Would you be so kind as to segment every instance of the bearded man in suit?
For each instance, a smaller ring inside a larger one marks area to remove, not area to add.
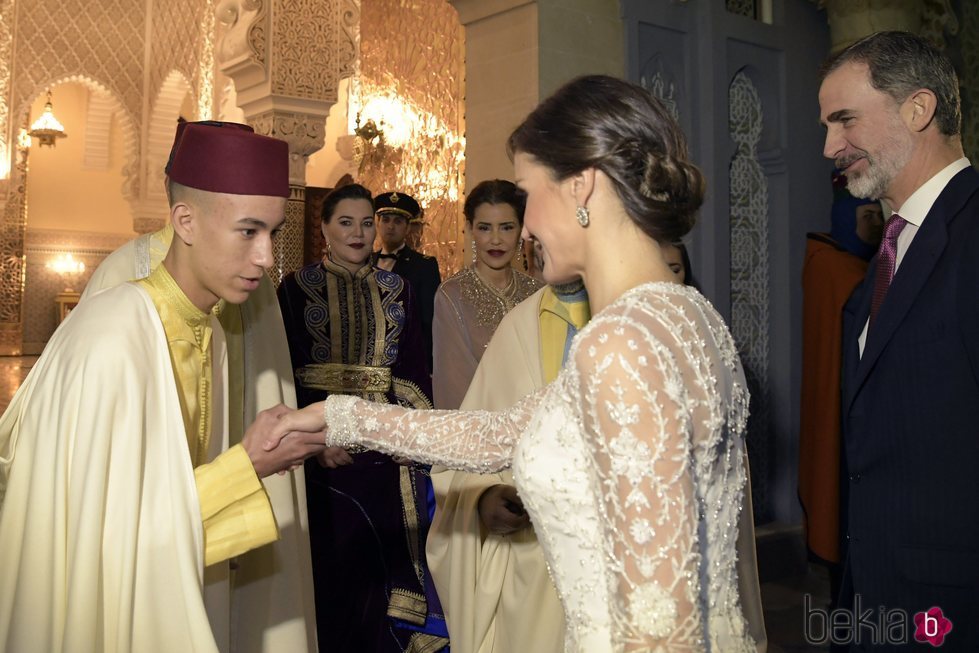
[[[979,266],[979,176],[963,154],[958,80],[950,60],[923,39],[905,32],[882,32],[860,40],[825,65],[819,96],[821,122],[828,128],[824,151],[847,176],[849,192],[858,197],[879,198],[894,212],[886,224],[883,241],[864,278],[844,308],[842,394],[844,472],[841,503],[845,553],[842,606],[849,606],[881,634],[897,608],[907,616],[909,642],[919,630],[913,620],[927,621],[923,633],[948,650],[979,651],[979,478],[974,469],[979,453]],[[872,627],[855,628],[851,651],[875,647],[903,649],[898,643],[871,639]]]

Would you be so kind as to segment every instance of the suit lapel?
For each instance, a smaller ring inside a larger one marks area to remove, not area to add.
[[[932,272],[947,244],[948,239],[947,225],[961,211],[964,204],[979,187],[979,175],[969,166],[951,180],[933,205],[915,236],[897,271],[874,323],[868,332],[863,355],[856,367],[855,378],[847,395],[847,411],[883,351],[904,319]],[[870,300],[873,290],[873,275],[876,269],[876,260],[869,270],[863,296],[857,315],[858,322],[854,327],[855,334],[859,334],[869,314]]]
[[[877,260],[876,255],[870,263],[864,280],[854,296],[844,305],[844,325],[842,349],[843,361],[842,388],[842,396],[845,402],[843,415],[845,416],[852,399],[856,395],[857,371],[861,362],[859,346],[859,337],[868,319],[872,300],[872,292],[876,269]]]

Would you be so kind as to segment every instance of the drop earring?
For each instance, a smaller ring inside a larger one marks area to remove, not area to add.
[[[590,215],[588,209],[584,206],[578,206],[576,209],[575,215],[578,222],[581,227],[588,227],[590,220]]]
[[[476,261],[477,263],[476,244],[474,238],[471,242],[472,250],[472,265],[475,269]]]
[[[518,240],[518,248],[517,257],[525,273],[528,269],[528,263],[524,254],[524,241],[522,237]]]

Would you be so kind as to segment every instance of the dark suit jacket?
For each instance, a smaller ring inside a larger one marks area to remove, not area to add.
[[[432,327],[434,311],[434,298],[441,281],[438,263],[436,259],[405,246],[397,252],[397,258],[392,271],[400,275],[410,283],[414,294],[417,316],[420,322],[423,338],[427,351],[428,372],[432,371]],[[372,258],[373,264],[377,263],[378,252],[375,252]]]
[[[862,359],[858,350],[858,338],[868,317],[877,260],[873,259],[864,280],[844,307],[842,410],[847,479],[844,484],[847,513],[844,523],[848,550],[844,583],[861,596],[862,609],[901,608],[913,614],[938,605],[953,624],[942,651],[979,651],[979,174],[970,167],[957,174],[940,194],[909,247],[868,336]],[[913,642],[913,622],[908,633]]]

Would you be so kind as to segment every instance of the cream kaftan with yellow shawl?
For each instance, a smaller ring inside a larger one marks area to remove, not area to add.
[[[50,652],[217,651],[202,598],[203,548],[202,518],[166,336],[149,294],[131,284],[124,284],[83,302],[57,330],[0,421],[0,650]]]
[[[455,653],[560,653],[564,640],[564,615],[533,530],[528,528],[510,535],[484,534],[477,508],[481,493],[496,483],[514,484],[511,471],[484,475],[449,470],[432,475],[438,505],[426,548],[430,568],[446,613],[452,649]],[[544,385],[538,331],[538,312],[543,288],[508,312],[492,335],[460,408],[497,410],[507,408]]]
[[[270,500],[279,530],[279,540],[238,557],[231,598],[233,611],[221,619],[221,637],[228,640],[233,652],[317,651],[304,477],[301,469],[282,475],[273,475],[262,480]],[[246,426],[253,421],[258,412],[280,403],[295,407],[293,376],[280,310],[271,281],[264,276],[257,290],[240,307],[240,320],[236,323],[226,318],[234,315],[233,310],[222,315],[222,325],[227,343],[229,374],[229,419],[230,445],[239,442]],[[81,302],[100,290],[147,276],[161,262],[169,248],[173,233],[169,225],[160,231],[142,236],[122,246],[103,261],[86,286]]]

